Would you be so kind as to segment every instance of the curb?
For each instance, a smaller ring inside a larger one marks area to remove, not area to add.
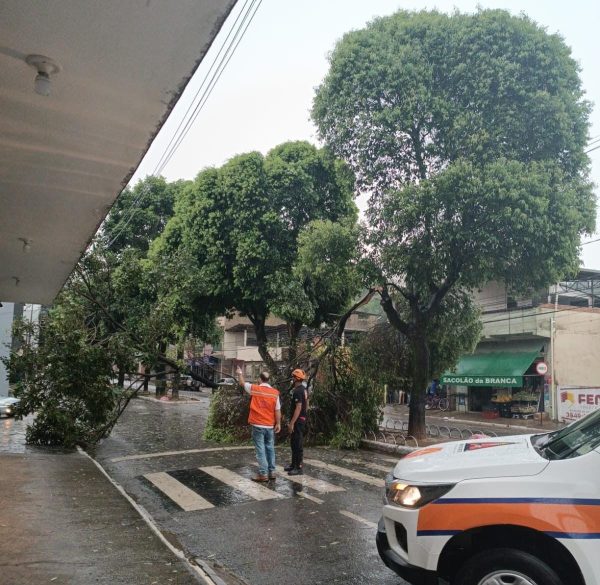
[[[234,585],[225,583],[222,579],[214,580],[208,572],[204,568],[207,564],[199,559],[191,559],[187,557],[183,550],[176,547],[166,539],[148,512],[128,495],[122,486],[111,477],[102,466],[102,465],[82,449],[77,447],[78,451],[93,462],[94,464],[123,497],[125,498],[162,542],[175,556],[185,563],[193,574],[200,578],[201,582],[207,585]]]
[[[149,396],[137,395],[137,398],[157,404],[165,405],[166,404],[193,404],[199,402],[199,399],[195,399],[173,400],[162,401],[158,399]]]
[[[386,453],[396,454],[401,455],[406,455],[418,449],[418,447],[413,447],[396,445],[392,445],[375,441],[363,439],[360,444],[361,447],[369,450],[378,451]]]
[[[438,421],[447,423],[450,422],[469,425],[473,428],[477,428],[481,426],[484,426],[509,430],[513,429],[518,430],[524,430],[531,431],[531,435],[539,432],[551,432],[560,429],[554,429],[539,427],[533,427],[517,425],[506,425],[499,423],[494,423],[483,421],[475,421],[462,419],[434,417],[429,417],[428,424],[432,421]]]

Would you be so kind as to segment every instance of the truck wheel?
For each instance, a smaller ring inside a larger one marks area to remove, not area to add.
[[[453,585],[565,585],[554,570],[542,560],[526,552],[508,548],[499,548],[480,552],[467,561],[461,568],[453,581]]]

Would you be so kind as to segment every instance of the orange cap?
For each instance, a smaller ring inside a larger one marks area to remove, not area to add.
[[[300,380],[304,380],[306,379],[306,375],[305,372],[301,369],[295,369],[292,373],[292,377],[296,378]]]

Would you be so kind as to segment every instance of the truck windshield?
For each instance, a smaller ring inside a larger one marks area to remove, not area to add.
[[[549,459],[566,459],[583,455],[597,448],[600,444],[600,410],[590,414],[558,432],[547,436],[546,440],[538,442],[536,446],[540,453]]]

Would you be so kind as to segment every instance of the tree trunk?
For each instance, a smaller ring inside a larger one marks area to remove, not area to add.
[[[155,388],[155,395],[158,399],[166,395],[166,372],[162,371],[156,375]],[[166,342],[160,342],[159,347],[159,352],[164,355],[165,351],[166,353],[167,346]]]
[[[117,383],[118,387],[122,388],[124,387],[125,377],[125,372],[123,366],[119,365],[118,368],[118,381]]]
[[[413,384],[410,400],[409,411],[409,421],[408,434],[419,440],[426,438],[425,403],[426,391],[430,376],[430,369],[429,350],[427,338],[423,335],[418,333],[411,337],[411,344],[413,348],[414,361]]]
[[[172,398],[172,399],[177,400],[179,399],[180,376],[180,375],[179,371],[175,371],[173,379]]]
[[[143,392],[147,393],[149,390],[149,376],[151,372],[150,368],[146,365],[144,365],[144,375]]]

